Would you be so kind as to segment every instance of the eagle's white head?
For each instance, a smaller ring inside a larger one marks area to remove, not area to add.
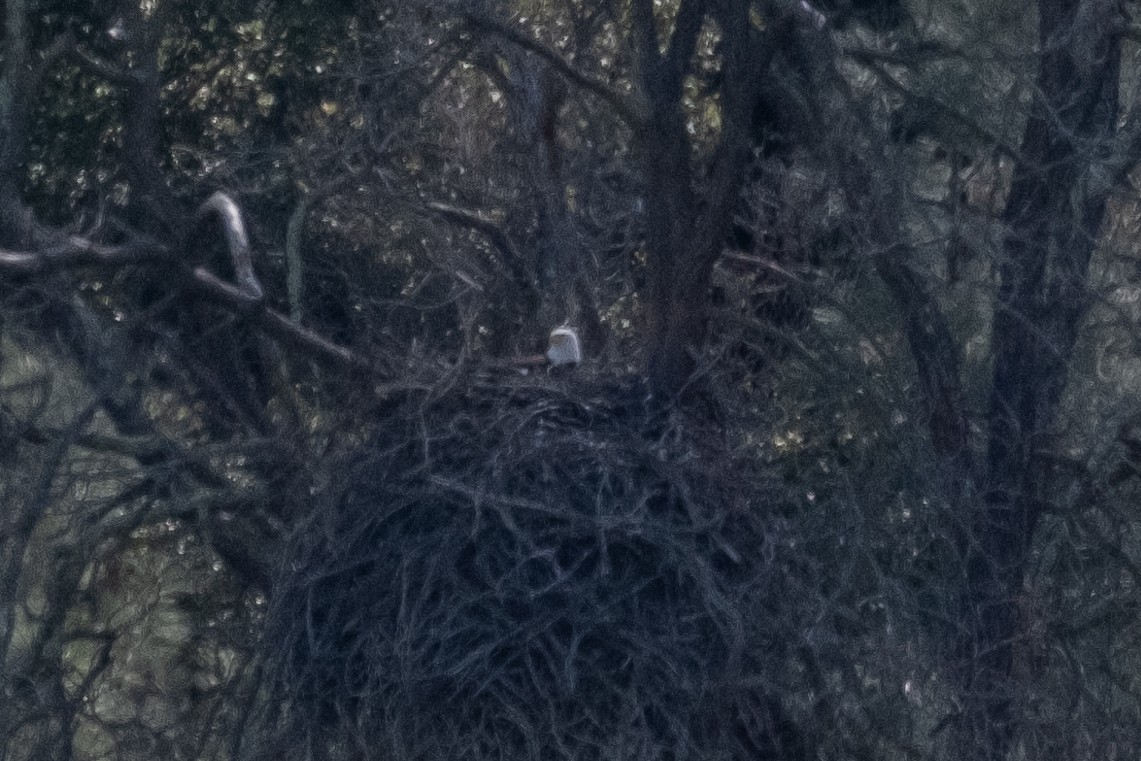
[[[564,325],[551,330],[546,357],[552,367],[581,363],[582,355],[580,343],[577,333],[572,327]]]

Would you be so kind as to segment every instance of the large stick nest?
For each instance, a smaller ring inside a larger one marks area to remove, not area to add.
[[[472,383],[387,409],[370,444],[335,472],[304,526],[296,532],[276,584],[264,655],[281,711],[273,719],[283,746],[334,749],[333,754],[399,759],[610,759],[792,757],[795,733],[770,693],[765,610],[774,591],[766,564],[764,485],[751,471],[730,460],[723,444],[673,416],[649,416],[638,402],[639,391],[612,387],[589,393],[543,379],[515,385]]]

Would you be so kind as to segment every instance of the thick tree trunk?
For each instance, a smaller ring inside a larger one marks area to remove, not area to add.
[[[695,356],[705,336],[708,300],[713,267],[731,227],[733,212],[745,177],[749,156],[748,120],[761,80],[773,56],[774,39],[762,39],[748,21],[748,4],[735,4],[718,8],[699,0],[687,0],[680,5],[667,54],[660,56],[649,0],[634,3],[634,33],[646,120],[636,132],[635,141],[642,162],[646,187],[646,226],[649,285],[646,304],[649,320],[647,376],[654,396],[662,404],[674,399],[686,386],[695,367]],[[695,170],[693,153],[682,106],[683,84],[706,13],[712,14],[723,31],[720,99],[721,133],[704,170]]]
[[[1014,699],[1013,652],[1023,627],[1019,608],[1034,529],[1047,496],[1042,444],[1054,421],[1085,304],[1084,283],[1105,208],[1105,192],[1085,187],[1093,155],[1106,147],[1117,119],[1120,49],[1115,23],[1119,18],[1114,0],[1039,0],[1041,58],[1035,100],[1022,140],[1022,159],[1016,168],[1004,217],[1008,227],[993,329],[994,373],[989,409],[989,434],[982,503],[972,518],[972,551],[968,559],[967,628],[962,648],[966,661],[964,688],[969,707],[964,721],[976,759],[998,761],[1008,756],[1017,722]]]
[[[688,144],[682,131],[681,115],[670,119],[662,118],[652,137],[644,141],[643,154],[647,185],[648,327],[648,371],[651,388],[659,399],[671,398],[683,387],[694,366],[692,351],[699,345],[703,331],[703,299],[698,293],[703,287],[693,266],[696,258],[707,252],[691,250],[693,245],[703,243],[693,239],[696,216],[696,201],[689,162]]]
[[[159,40],[160,28],[156,20],[147,16],[137,2],[122,0],[120,5],[131,55],[134,59],[134,66],[126,76],[124,125],[131,150],[125,153],[127,174],[131,184],[131,200],[137,225],[146,232],[159,236],[172,231],[177,238],[188,233],[188,216],[168,186],[162,171],[162,158],[164,154],[160,96],[162,81],[159,64]]]

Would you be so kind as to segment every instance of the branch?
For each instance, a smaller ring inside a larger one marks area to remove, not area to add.
[[[1133,87],[1132,103],[1121,128],[1113,138],[1107,158],[1099,162],[1093,162],[1090,169],[1090,177],[1104,183],[1104,188],[1090,188],[1094,196],[1100,189],[1105,197],[1129,183],[1130,176],[1141,163],[1141,96],[1141,87]]]
[[[971,473],[970,452],[968,445],[968,424],[964,411],[964,395],[960,375],[958,351],[945,316],[917,273],[902,258],[911,251],[903,246],[897,245],[875,256],[875,270],[885,284],[901,312],[911,352],[929,414],[928,425],[936,453],[961,464],[965,473]]]
[[[637,67],[642,69],[641,76],[643,80],[657,77],[662,63],[657,34],[656,22],[653,15],[653,0],[632,0],[630,10],[632,27],[630,35],[633,44],[634,58]]]
[[[870,51],[844,50],[849,56],[875,73],[891,89],[922,106],[930,107],[950,120],[961,126],[988,145],[993,145],[999,153],[1017,162],[1021,157],[1019,150],[965,115],[935,98],[914,92],[896,79],[877,59],[877,55]]]
[[[508,267],[519,284],[532,287],[531,280],[523,266],[523,257],[503,229],[492,220],[478,212],[437,202],[429,202],[428,208],[448,220],[470,228],[482,234],[498,249],[503,253]]]
[[[130,72],[111,63],[97,56],[84,48],[77,46],[71,52],[72,57],[79,63],[93,73],[106,79],[112,83],[121,86],[130,86],[135,81]]]
[[[877,272],[899,310],[929,416],[928,425],[935,450],[967,475],[973,475],[958,351],[946,316],[918,273],[907,264],[915,255],[910,247],[900,244],[898,184],[882,180],[883,168],[870,157],[884,155],[880,150],[870,152],[859,149],[861,142],[848,139],[851,131],[860,130],[876,140],[872,143],[879,149],[884,143],[851,93],[849,84],[834,68],[841,55],[828,32],[802,22],[796,26],[800,59],[806,63],[807,80],[819,88],[833,88],[836,93],[848,95],[841,99],[820,98],[821,116],[835,121],[829,134],[834,143],[830,148],[847,169],[839,178],[846,194],[865,205],[870,241],[878,249],[872,258]],[[794,18],[803,18],[796,0],[772,0],[769,5]],[[888,188],[890,192],[868,193],[874,188]]]
[[[302,320],[303,271],[301,249],[301,242],[304,225],[312,200],[310,196],[303,193],[287,222],[285,246],[285,257],[288,300],[291,320],[296,324],[301,324]]]
[[[251,293],[214,275],[201,266],[192,272],[189,281],[194,290],[237,313],[249,315],[258,326],[282,343],[317,359],[330,360],[336,364],[360,369],[372,367],[373,363],[344,347],[331,342],[312,331],[293,324],[284,316],[262,306],[263,298],[251,299]],[[14,275],[39,275],[53,271],[93,265],[114,267],[132,264],[162,262],[170,257],[170,250],[145,236],[119,246],[104,246],[78,236],[70,236],[63,245],[37,252],[17,252],[0,250],[0,273]]]
[[[227,194],[219,191],[211,195],[198,209],[196,220],[200,222],[211,214],[218,214],[225,234],[233,267],[237,289],[243,301],[249,304],[260,304],[265,298],[264,290],[253,269],[248,238],[239,207]],[[200,268],[194,272],[197,278],[204,270]]]
[[[460,11],[461,16],[473,27],[495,34],[544,60],[576,86],[595,95],[612,107],[619,116],[631,126],[636,127],[644,123],[645,116],[633,98],[613,89],[605,83],[588,76],[578,70],[557,51],[510,25],[488,16],[470,11]]]
[[[308,354],[361,370],[371,368],[373,363],[344,347],[331,342],[313,331],[299,326],[280,313],[264,307],[265,293],[252,267],[248,238],[238,205],[227,195],[219,190],[199,207],[197,218],[200,221],[210,214],[217,214],[221,219],[234,268],[236,285],[226,282],[203,267],[194,268],[192,283],[203,294],[241,314],[248,314],[257,326],[284,344]]]
[[[46,272],[93,265],[104,266],[118,266],[155,261],[169,257],[170,251],[164,245],[146,237],[141,237],[121,245],[111,246],[99,244],[80,236],[69,236],[64,242],[37,252],[17,252],[0,249],[0,272],[18,275],[42,274]]]
[[[312,207],[354,179],[353,174],[346,174],[316,190],[308,191],[302,186],[299,200],[287,223],[285,249],[286,276],[288,300],[290,308],[290,317],[294,323],[301,324],[303,317],[302,311],[303,275],[301,245],[307,215]],[[391,138],[391,132],[385,142]]]
[[[783,278],[802,285],[807,284],[803,278],[784,267],[773,259],[739,252],[726,250],[720,253],[720,258],[725,261],[748,265],[768,270],[777,274]]]
[[[721,135],[711,159],[711,188],[705,208],[698,218],[705,239],[710,240],[720,237],[719,231],[728,230],[745,178],[751,142],[749,121],[763,81],[768,74],[778,47],[776,40],[783,35],[786,22],[778,18],[765,39],[754,33],[745,7],[731,7],[716,16],[717,22],[727,31],[723,37],[723,82],[720,94],[722,117]],[[716,246],[708,254],[708,261],[701,266],[711,266],[720,252]]]
[[[483,234],[509,258],[515,261],[521,261],[520,255],[502,228],[493,221],[479,212],[461,208],[437,202],[429,202],[427,207],[444,218],[475,230]]]
[[[72,438],[73,445],[95,452],[121,455],[142,462],[152,461],[158,455],[167,455],[172,451],[171,444],[156,435],[108,435],[84,432]],[[66,430],[56,427],[43,427],[17,420],[6,405],[0,405],[0,410],[15,421],[16,429],[15,436],[26,443],[36,446],[46,446],[68,435]]]
[[[666,62],[670,79],[669,87],[670,91],[679,86],[692,59],[705,15],[706,5],[705,0],[685,0],[677,12],[674,31],[668,52]]]
[[[131,196],[153,215],[157,224],[171,230],[180,231],[186,227],[185,211],[169,187],[161,169],[163,158],[167,151],[163,143],[161,92],[162,84],[158,50],[160,34],[156,17],[145,14],[138,3],[126,2],[122,4],[126,38],[132,62],[130,73],[125,82],[125,111],[124,115],[125,141],[130,148],[123,155],[132,189]]]
[[[283,344],[315,358],[331,361],[335,364],[356,369],[371,370],[375,363],[343,346],[333,343],[312,330],[298,326],[286,316],[259,303],[251,304],[249,296],[238,287],[219,278],[200,266],[194,270],[191,282],[192,287],[204,296],[230,309],[236,313],[246,315],[256,326]]]
[[[29,51],[30,35],[27,25],[27,0],[9,0],[5,3],[2,75],[0,86],[0,112],[4,116],[0,127],[0,179],[6,184],[17,184],[16,177],[21,176],[21,168],[26,156],[31,81],[28,75],[31,64]]]

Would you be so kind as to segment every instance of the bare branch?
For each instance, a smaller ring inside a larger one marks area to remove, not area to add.
[[[678,11],[674,31],[667,56],[671,90],[680,83],[694,53],[707,6],[706,0],[685,0]]]
[[[212,213],[219,216],[225,234],[239,293],[244,301],[253,304],[261,303],[266,295],[253,269],[248,238],[239,207],[227,194],[219,191],[211,195],[198,209],[197,218],[199,222]]]
[[[351,173],[341,176],[319,189],[311,191],[301,188],[301,196],[287,222],[285,249],[285,255],[288,301],[290,306],[290,317],[294,323],[301,324],[303,317],[302,311],[303,273],[301,245],[306,218],[311,208],[355,178]],[[391,139],[392,133],[384,141]]]
[[[106,79],[115,85],[128,86],[134,83],[134,79],[129,71],[113,64],[97,56],[84,48],[76,46],[71,52],[73,58],[90,71]]]
[[[633,0],[631,7],[631,14],[633,25],[631,35],[634,45],[635,60],[642,69],[642,77],[644,81],[648,75],[655,75],[662,62],[657,38],[656,25],[653,15],[653,5],[652,0]]]
[[[288,346],[318,359],[327,360],[339,365],[360,369],[372,369],[375,363],[353,352],[349,349],[329,341],[312,330],[298,326],[287,317],[274,310],[265,307],[259,302],[251,302],[249,296],[238,287],[219,278],[200,266],[194,270],[191,283],[199,293],[231,309],[237,313],[246,315],[264,332]]]
[[[65,244],[38,252],[17,252],[0,250],[0,273],[15,275],[35,275],[57,270],[96,265],[113,267],[132,264],[157,262],[169,258],[171,251],[158,242],[142,237],[118,246],[104,246],[78,236],[70,236]],[[318,359],[331,360],[337,364],[361,368],[372,367],[371,362],[307,329],[301,328],[273,310],[263,309],[252,314],[255,323],[267,333],[283,343]],[[253,298],[249,291],[225,281],[202,268],[196,268],[189,281],[198,292],[240,314],[248,314],[252,307],[256,310],[264,300],[264,295]],[[256,276],[252,281],[260,288]]]
[[[788,280],[802,284],[806,282],[802,277],[790,271],[772,258],[759,256],[732,251],[725,251],[719,256],[722,260],[764,269],[775,273]]]
[[[99,244],[80,236],[69,236],[63,243],[35,252],[14,252],[0,249],[0,272],[25,275],[93,265],[108,266],[119,266],[158,260],[169,256],[169,250],[162,244],[149,238],[141,237],[121,245],[110,246]]]
[[[936,452],[958,463],[964,474],[971,474],[970,452],[968,446],[968,426],[964,408],[965,396],[960,375],[958,352],[947,321],[938,304],[915,271],[908,266],[906,258],[910,251],[901,246],[894,246],[875,257],[876,272],[887,286],[901,314],[929,416],[927,423]]]
[[[74,445],[94,452],[116,454],[143,461],[160,454],[167,454],[170,450],[170,443],[155,435],[109,435],[85,432],[74,438]],[[68,431],[57,427],[39,426],[32,423],[18,423],[16,436],[27,443],[37,446],[45,446],[69,435]],[[0,405],[3,412],[9,412],[5,405]]]
[[[503,229],[492,220],[482,213],[437,202],[429,202],[427,207],[448,220],[475,230],[483,234],[513,262],[521,261],[521,256]]]
[[[967,437],[968,431],[958,353],[946,316],[920,276],[910,266],[914,252],[907,246],[899,245],[898,186],[881,178],[881,168],[848,141],[841,127],[837,126],[832,149],[850,170],[841,174],[841,184],[851,198],[861,198],[867,209],[871,241],[879,250],[874,259],[876,271],[892,296],[903,322],[929,417],[927,422],[937,453],[958,465],[964,475],[973,475]],[[840,50],[827,32],[810,23],[799,23],[797,39],[803,61],[810,67],[810,80],[846,95],[844,102],[855,105],[859,101],[851,96],[849,84],[836,71],[834,62],[840,59]],[[839,125],[868,118],[855,106],[838,112],[826,100],[822,100],[827,115]],[[805,20],[797,0],[774,0],[771,4],[786,18]],[[869,195],[868,188],[886,188],[890,191]],[[874,136],[874,131],[862,124],[857,127],[866,134]]]
[[[31,83],[27,73],[30,65],[29,43],[30,33],[27,27],[27,0],[9,0],[5,5],[5,25],[2,82],[0,89],[0,110],[5,116],[4,123],[0,125],[0,169],[5,183],[12,182],[25,158],[30,90]]]
[[[1014,160],[1020,160],[1019,150],[969,117],[935,98],[916,93],[900,82],[885,68],[874,52],[862,50],[848,50],[847,53],[855,60],[874,72],[888,87],[921,106],[931,108],[962,127],[988,145],[993,145],[999,153]]]
[[[127,145],[131,146],[124,156],[132,188],[132,195],[152,214],[157,225],[176,231],[183,229],[186,222],[185,210],[171,191],[161,170],[162,158],[166,151],[162,144],[161,107],[160,98],[162,82],[158,58],[159,37],[157,20],[144,14],[137,3],[123,3],[127,39],[133,59],[133,67],[125,83],[126,107],[124,122]]]
[[[492,220],[482,213],[437,202],[429,202],[427,207],[446,219],[462,226],[468,227],[484,235],[503,255],[507,266],[518,284],[529,288],[534,286],[523,265],[524,258],[503,229]]]
[[[296,324],[301,324],[303,317],[302,306],[303,284],[303,271],[301,255],[301,240],[305,221],[313,198],[303,193],[287,222],[285,250],[287,289],[291,320]]]
[[[631,126],[639,126],[645,122],[645,115],[635,99],[615,90],[605,83],[590,77],[578,70],[557,51],[510,25],[486,15],[469,11],[463,11],[462,16],[472,26],[495,34],[543,59],[572,83],[582,89],[595,95],[612,107],[619,116]]]
[[[264,309],[255,315],[255,323],[269,335],[286,345],[316,358],[328,360],[346,367],[359,370],[374,370],[377,363],[374,359],[362,356],[345,347],[330,341],[314,331],[294,325],[287,317],[272,309]]]

